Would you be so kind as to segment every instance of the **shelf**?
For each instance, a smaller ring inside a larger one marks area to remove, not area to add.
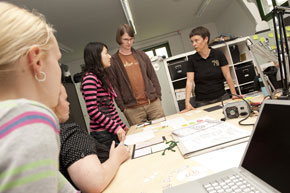
[[[250,81],[245,83],[239,85],[239,86],[243,86],[249,84],[254,83],[254,81]]]
[[[172,81],[172,82],[176,82],[187,79],[187,77],[185,77],[183,78],[177,79]]]
[[[245,98],[250,97],[254,97],[259,96],[264,94],[260,91],[255,91],[253,92],[252,92],[245,94]]]
[[[235,66],[245,63],[254,61],[251,59],[247,59],[249,60],[245,60],[234,64],[231,66]]]
[[[231,45],[240,43],[245,41],[250,38],[248,37],[241,37],[243,38],[238,38],[234,40],[224,42],[228,45]]]
[[[169,63],[173,60],[179,59],[183,57],[187,58],[189,55],[192,55],[196,53],[196,51],[189,51],[191,52],[187,52],[179,55],[173,56],[170,57],[165,59],[164,61],[168,64]]]

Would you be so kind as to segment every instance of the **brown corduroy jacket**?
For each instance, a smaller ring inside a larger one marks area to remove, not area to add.
[[[117,95],[115,101],[122,112],[123,112],[125,108],[129,106],[133,106],[137,104],[137,101],[132,89],[128,75],[124,66],[119,56],[118,51],[111,57],[111,66],[108,70],[111,81],[115,91]],[[141,71],[144,81],[146,97],[151,101],[153,101],[159,97],[161,101],[161,88],[157,76],[150,60],[148,56],[142,51],[136,50],[132,48],[132,52],[134,57],[139,63]]]

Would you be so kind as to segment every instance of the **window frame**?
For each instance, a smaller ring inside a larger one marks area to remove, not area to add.
[[[145,52],[149,51],[153,51],[154,56],[156,56],[156,52],[155,50],[160,48],[165,47],[168,55],[168,58],[172,56],[169,44],[167,41],[166,43],[158,44],[158,45],[143,49],[141,49]]]
[[[259,12],[262,19],[263,20],[268,21],[272,19],[272,9],[269,13],[265,15],[262,3],[261,1],[263,0],[256,0]],[[275,7],[277,4],[276,0],[272,0],[273,7]],[[281,6],[285,6],[289,7],[288,1],[286,1],[286,2],[281,5]]]

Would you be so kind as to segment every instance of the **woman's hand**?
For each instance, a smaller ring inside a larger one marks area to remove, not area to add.
[[[117,135],[120,142],[124,141],[125,139],[126,132],[123,130],[124,129],[120,127],[118,131],[117,130]]]
[[[127,134],[129,130],[130,129],[126,126],[123,130],[125,131],[125,134]]]
[[[190,104],[186,104],[186,108],[179,113],[184,113],[190,111],[190,110],[194,110],[195,108],[189,103]]]
[[[115,145],[115,141],[113,141],[111,145],[110,151],[110,155],[108,156],[114,160],[118,160],[118,164],[119,162],[120,164],[127,160],[130,156],[130,152],[128,147],[124,145],[124,142],[123,141],[121,142],[120,143],[116,148]]]
[[[232,95],[232,100],[239,99],[245,98],[244,97],[244,95]]]

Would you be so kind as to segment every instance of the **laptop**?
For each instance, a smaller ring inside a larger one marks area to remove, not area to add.
[[[183,184],[164,190],[163,193],[187,193],[226,192],[257,192],[262,193],[283,192],[290,192],[290,124],[290,100],[267,100],[262,103],[259,115],[253,129],[251,137],[244,154],[239,167],[230,169],[210,175],[200,179]],[[234,185],[234,189],[230,187]]]

